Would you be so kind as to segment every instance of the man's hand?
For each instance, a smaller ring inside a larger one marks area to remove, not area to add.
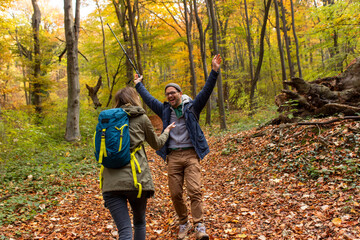
[[[212,61],[212,69],[217,72],[219,71],[220,65],[222,60],[220,54],[216,55],[215,55]]]
[[[140,76],[139,78],[138,74],[135,74],[135,78],[134,81],[135,85],[140,82],[142,82],[143,78],[143,76]]]

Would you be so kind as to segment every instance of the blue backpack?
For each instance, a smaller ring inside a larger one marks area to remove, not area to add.
[[[129,125],[129,121],[128,114],[121,108],[115,108],[113,109],[105,110],[100,113],[98,119],[98,123],[94,134],[94,138],[95,156],[97,161],[107,168],[120,168],[130,163],[130,144]]]

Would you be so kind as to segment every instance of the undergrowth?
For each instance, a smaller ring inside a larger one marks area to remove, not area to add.
[[[219,114],[218,110],[213,110],[211,118],[212,125],[205,125],[205,121],[206,115],[204,110],[201,115],[200,122],[201,126],[206,126],[204,127],[210,136],[214,135],[220,137],[228,133],[234,133],[248,130],[259,127],[265,124],[278,116],[277,109],[276,111],[276,106],[272,105],[267,105],[257,109],[253,115],[250,115],[250,112],[245,110],[236,110],[226,111],[226,122],[227,128],[226,130],[220,129],[220,125]]]
[[[5,110],[1,111],[0,138],[0,180],[2,184],[0,191],[0,225],[12,223],[29,219],[37,214],[48,210],[58,203],[58,197],[65,192],[82,186],[81,182],[75,179],[90,177],[96,179],[92,176],[97,170],[97,166],[93,157],[92,137],[98,115],[93,109],[84,109],[81,113],[80,125],[82,137],[81,141],[74,143],[65,142],[64,137],[66,125],[66,115],[59,114],[62,110],[54,111],[40,119],[36,119],[31,111]]]

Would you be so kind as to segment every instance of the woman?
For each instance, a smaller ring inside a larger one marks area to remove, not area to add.
[[[141,195],[139,199],[139,189],[134,186],[133,170],[131,164],[129,164],[119,169],[104,168],[103,175],[103,185],[102,189],[105,205],[109,210],[117,226],[120,240],[132,240],[132,228],[127,202],[129,202],[133,212],[134,240],[141,240],[145,239],[146,233],[146,225],[145,214],[147,199],[154,195],[154,186],[145,151],[142,143],[146,141],[153,149],[160,149],[165,143],[169,135],[169,131],[176,126],[173,123],[165,129],[163,133],[159,136],[155,133],[152,125],[144,110],[141,106],[140,98],[135,89],[131,87],[125,87],[117,92],[115,96],[115,107],[124,109],[128,113],[129,117],[130,147],[131,152],[136,158],[140,166],[141,172],[136,174],[137,182],[141,183],[142,188]]]

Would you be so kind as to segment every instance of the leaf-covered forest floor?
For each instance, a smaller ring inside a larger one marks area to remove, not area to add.
[[[212,239],[360,239],[360,157],[360,122],[344,121],[330,124],[302,126],[296,125],[271,126],[235,133],[207,136],[211,152],[201,163],[203,168],[203,181],[205,216],[206,226]],[[82,182],[81,186],[58,196],[58,205],[28,221],[18,222],[0,227],[1,239],[116,239],[117,235],[115,226],[108,211],[104,208],[102,198],[98,187],[97,174],[83,179],[73,179]],[[177,220],[171,202],[167,185],[167,172],[165,163],[147,146],[147,152],[156,188],[156,196],[148,201],[147,216],[147,239],[176,239],[177,230]],[[193,230],[187,239],[195,239]],[[155,127],[159,123],[154,121]]]

